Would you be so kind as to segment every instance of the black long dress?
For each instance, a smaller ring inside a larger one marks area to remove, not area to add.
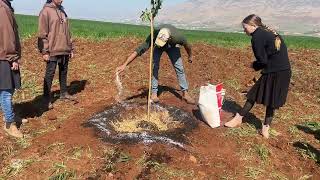
[[[276,50],[274,42],[275,42],[275,35],[271,32],[269,32],[259,27],[252,35],[252,47],[256,60],[253,64],[253,68],[258,71],[258,70],[262,70],[261,73],[262,75],[252,88],[251,88],[247,94],[247,99],[263,105],[271,107],[277,109],[281,107],[286,103],[289,87],[291,76],[291,68],[288,55],[287,48],[283,39],[280,36],[282,43],[279,51]]]
[[[19,70],[15,71],[11,70],[11,63],[8,61],[6,61],[0,60],[0,90],[9,90],[20,89],[21,87],[21,79],[20,72]]]

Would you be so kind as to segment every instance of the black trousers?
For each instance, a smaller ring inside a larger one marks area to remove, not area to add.
[[[43,88],[44,96],[46,97],[50,97],[50,94],[55,71],[58,64],[59,70],[59,76],[60,90],[60,94],[66,93],[67,91],[67,76],[69,59],[69,55],[60,55],[51,57],[50,56],[50,60],[47,62],[45,75],[44,80]]]
[[[269,106],[267,106],[266,109],[266,113],[265,118],[264,125],[271,125],[273,118],[275,109],[273,107]],[[252,108],[254,106],[255,102],[250,100],[247,100],[247,101],[244,106],[240,111],[239,114],[242,116],[246,116]]]

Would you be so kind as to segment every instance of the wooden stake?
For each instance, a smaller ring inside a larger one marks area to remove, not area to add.
[[[151,88],[152,84],[151,86],[152,80],[152,68],[153,62],[154,46],[154,34],[153,19],[153,15],[154,14],[150,13],[150,21],[151,37],[151,44],[150,49],[151,47],[150,51],[151,49],[150,55],[150,59],[149,64],[150,62],[149,73],[149,86],[148,103],[148,113],[147,115],[149,123],[150,121],[151,102]]]

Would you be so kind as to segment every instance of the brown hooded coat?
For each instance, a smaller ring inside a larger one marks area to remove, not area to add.
[[[68,55],[73,51],[73,46],[68,18],[62,6],[58,7],[53,3],[48,3],[44,5],[44,6],[39,16],[39,28],[38,45],[39,51],[43,54],[48,54],[51,56],[64,55]]]
[[[21,49],[20,40],[18,32],[18,26],[15,19],[14,14],[10,8],[4,1],[5,0],[0,0],[0,60],[10,61],[11,62],[20,60],[21,56]]]

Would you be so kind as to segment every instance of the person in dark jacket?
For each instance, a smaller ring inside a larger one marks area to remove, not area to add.
[[[8,134],[14,137],[21,138],[24,136],[18,129],[16,125],[18,117],[14,114],[12,104],[12,97],[15,90],[20,88],[21,86],[20,68],[21,50],[20,41],[18,31],[18,27],[14,15],[14,11],[9,0],[0,0],[0,107],[3,111],[4,117],[5,122],[4,129]]]
[[[46,71],[44,79],[43,91],[46,105],[48,105],[49,110],[53,108],[50,95],[51,91],[52,83],[54,77],[55,71],[57,64],[59,67],[60,97],[62,99],[74,100],[74,98],[68,94],[67,89],[67,75],[68,69],[69,59],[73,57],[73,43],[71,38],[71,34],[68,17],[62,5],[63,0],[48,0],[41,11],[39,17],[39,25],[38,48],[42,55],[44,60],[47,64],[46,67]]]
[[[152,92],[151,99],[155,103],[159,102],[158,94],[158,74],[161,56],[162,56],[163,52],[167,53],[175,69],[178,79],[180,87],[182,91],[182,97],[187,103],[191,104],[195,104],[195,102],[191,96],[189,95],[188,90],[189,89],[183,65],[183,61],[181,57],[181,53],[179,47],[180,45],[184,47],[188,55],[188,62],[192,64],[192,54],[191,45],[187,41],[185,37],[177,28],[171,25],[165,24],[157,27],[154,32],[155,36],[154,40],[155,44],[153,60]],[[135,59],[143,54],[150,48],[151,44],[151,35],[149,35],[145,42],[141,45],[128,57],[126,62],[121,66],[116,69],[117,73],[123,72],[127,66],[129,64]]]
[[[259,16],[252,14],[245,18],[242,23],[245,33],[251,36],[252,48],[256,59],[252,64],[252,68],[257,71],[261,71],[261,76],[247,94],[247,101],[244,106],[236,115],[233,119],[224,125],[228,127],[235,127],[240,125],[244,116],[249,112],[255,103],[266,105],[266,111],[265,120],[262,126],[261,134],[267,139],[269,136],[269,130],[274,114],[275,109],[278,109],[285,104],[288,92],[291,76],[291,66],[290,66],[287,48],[283,39],[276,31],[263,24],[261,19]]]

